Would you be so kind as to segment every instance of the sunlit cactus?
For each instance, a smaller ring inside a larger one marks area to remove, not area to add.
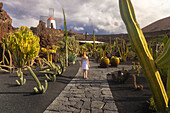
[[[37,84],[38,87],[34,87],[35,94],[36,93],[45,93],[47,89],[48,85],[48,83],[46,79],[45,82],[44,86],[42,85],[41,84],[39,80],[35,74],[32,70],[31,67],[28,67],[28,69],[30,73],[34,79]]]
[[[57,81],[56,80],[56,75],[54,75],[48,74],[50,75],[45,74],[46,77],[48,81],[53,82]]]
[[[111,66],[115,67],[119,67],[118,66],[120,62],[119,58],[115,56],[112,56],[111,59]]]
[[[57,75],[61,75],[65,70],[66,69],[65,64],[65,59],[62,61],[60,61],[61,65],[56,64],[52,63],[49,61],[48,61],[44,58],[42,61],[48,66],[45,70],[41,71],[38,72],[43,73],[44,73],[46,77],[49,81],[51,81],[55,82],[56,81],[56,77]]]
[[[66,21],[65,12],[63,8],[64,23],[65,35],[65,43],[66,41],[65,46],[66,52],[65,50],[66,54],[66,66],[68,66],[68,34]]]
[[[22,71],[22,68],[29,62],[27,61],[34,59],[39,53],[40,46],[39,44],[40,38],[34,35],[33,34],[31,30],[24,26],[21,26],[20,28],[13,33],[9,33],[7,36],[7,37],[4,38],[3,42],[5,43],[5,47],[9,50],[12,56],[12,58],[14,62],[16,67],[20,69],[17,69]],[[22,83],[21,84],[22,86]]]
[[[101,59],[100,66],[105,68],[109,66],[110,61],[109,58],[105,57],[102,57]]]
[[[165,110],[168,106],[168,97],[161,79],[160,74],[158,70],[160,70],[157,68],[166,67],[169,65],[170,65],[170,38],[167,42],[165,46],[164,50],[155,61],[153,58],[148,48],[148,45],[141,29],[136,19],[135,13],[132,5],[131,0],[119,0],[119,3],[121,16],[126,26],[126,28],[128,32],[128,36],[137,56],[141,66],[144,74],[147,80],[155,102],[158,112],[163,113],[169,112]],[[169,86],[167,89],[167,92],[169,92]]]

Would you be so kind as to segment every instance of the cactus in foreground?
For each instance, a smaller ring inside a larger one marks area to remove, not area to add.
[[[45,58],[42,60],[49,68],[46,69],[42,71],[38,71],[41,73],[44,73],[45,75],[49,82],[50,81],[55,82],[56,81],[56,77],[57,75],[61,75],[65,70],[66,69],[65,64],[65,59],[62,61],[60,61],[61,65],[56,64],[52,63],[49,61],[48,62]]]
[[[47,89],[48,85],[48,83],[46,79],[45,81],[45,85],[44,86],[42,85],[41,84],[39,80],[35,74],[32,70],[31,67],[28,67],[28,69],[30,73],[36,82],[38,87],[34,87],[35,94],[36,93],[45,93]]]
[[[35,36],[31,30],[24,26],[21,26],[20,28],[13,33],[9,33],[4,39],[3,41],[5,44],[6,48],[10,51],[11,55],[10,58],[12,58],[17,67],[20,71],[18,74],[19,75],[21,75],[22,68],[29,62],[27,61],[34,59],[39,53],[39,47],[40,49],[39,41],[40,41],[39,37]],[[24,80],[21,78],[20,77],[20,81],[22,81],[22,79],[24,84]],[[10,61],[10,65],[12,66],[12,61]],[[23,85],[22,83],[19,85]],[[17,82],[18,84],[18,81]]]
[[[165,108],[168,107],[168,98],[163,84],[161,79],[160,74],[157,67],[151,54],[149,51],[147,43],[142,31],[136,19],[134,11],[132,4],[130,0],[119,0],[119,3],[121,16],[126,26],[127,32],[128,30],[128,35],[130,39],[132,45],[135,49],[135,52],[137,56],[143,70],[145,76],[147,80],[150,87],[150,89],[152,92],[152,93],[158,112],[162,112],[162,113],[166,112]],[[170,57],[167,56],[170,55],[169,48],[165,48],[166,53],[162,55],[160,55],[160,59],[157,60],[158,66],[162,66],[166,64],[167,63],[169,64],[170,62],[169,61]],[[170,47],[170,42],[169,45]]]
[[[39,41],[40,41],[39,37],[35,36],[31,30],[24,26],[21,26],[20,28],[13,33],[9,33],[6,38],[4,38],[3,42],[4,42],[7,49],[11,52],[12,56],[12,57],[18,68],[22,68],[28,61],[34,59],[39,53],[39,47],[40,49]]]
[[[45,75],[48,81],[53,82],[57,81],[56,80],[56,75],[53,75],[49,74],[49,77],[46,73]]]
[[[168,88],[167,92],[169,100],[169,104],[170,104],[170,66],[168,67],[168,71],[167,84],[167,90]],[[170,107],[170,106],[169,106],[169,107]]]
[[[26,79],[24,79],[23,74],[23,73],[20,68],[17,72],[17,75],[20,76],[20,81],[16,80],[17,84],[20,86],[24,85],[26,83]]]

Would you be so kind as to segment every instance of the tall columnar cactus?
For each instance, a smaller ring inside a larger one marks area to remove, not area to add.
[[[95,44],[95,31],[93,31],[93,51],[95,52],[96,47]]]
[[[161,79],[160,74],[153,58],[150,52],[149,51],[147,43],[142,31],[136,19],[133,7],[131,1],[132,0],[119,0],[119,3],[121,16],[126,26],[127,32],[128,30],[128,35],[132,45],[135,49],[135,52],[137,56],[143,70],[145,76],[147,80],[150,87],[150,89],[152,92],[153,97],[157,108],[159,113],[160,112],[162,113],[166,112],[165,108],[168,107],[168,98],[163,84]],[[168,47],[167,49],[165,48],[166,53],[162,55],[158,61],[157,60],[158,66],[165,65],[166,63],[170,64],[169,59],[170,61],[170,57],[168,57],[170,54],[170,50]],[[169,45],[170,47],[170,42]]]
[[[119,48],[118,42],[116,38],[116,43],[118,51],[119,51],[119,55],[120,55],[122,61],[125,62],[127,58],[128,48],[126,43],[124,39],[121,44],[121,48]]]
[[[170,98],[170,89],[169,91],[170,87],[170,65],[168,68],[168,75],[167,82],[167,86],[168,92],[167,90],[169,100]],[[170,103],[169,102],[169,104],[170,104]],[[170,106],[169,105],[169,107],[170,107]]]
[[[68,66],[68,34],[66,22],[65,12],[63,8],[64,23],[65,35],[66,39],[65,37],[66,41],[65,45],[66,43],[66,66]]]
[[[48,85],[48,83],[46,79],[45,81],[45,85],[44,86],[42,85],[41,84],[39,80],[35,74],[32,70],[31,67],[28,67],[28,69],[30,73],[36,82],[38,87],[34,87],[35,94],[36,93],[45,93],[47,89]]]

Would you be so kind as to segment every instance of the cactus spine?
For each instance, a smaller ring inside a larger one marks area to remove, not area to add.
[[[143,70],[145,76],[148,82],[156,105],[159,112],[166,112],[164,108],[168,107],[168,98],[163,84],[158,70],[156,66],[152,56],[150,52],[149,51],[146,40],[138,23],[135,16],[134,10],[132,4],[130,0],[119,0],[119,3],[121,16],[126,26],[131,43],[135,49],[136,54]]]

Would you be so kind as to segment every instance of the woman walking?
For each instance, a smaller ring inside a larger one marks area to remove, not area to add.
[[[86,52],[84,52],[82,57],[81,60],[81,67],[83,71],[83,75],[85,79],[89,78],[87,76],[87,70],[89,70],[89,66],[90,68],[88,57],[86,56]]]

